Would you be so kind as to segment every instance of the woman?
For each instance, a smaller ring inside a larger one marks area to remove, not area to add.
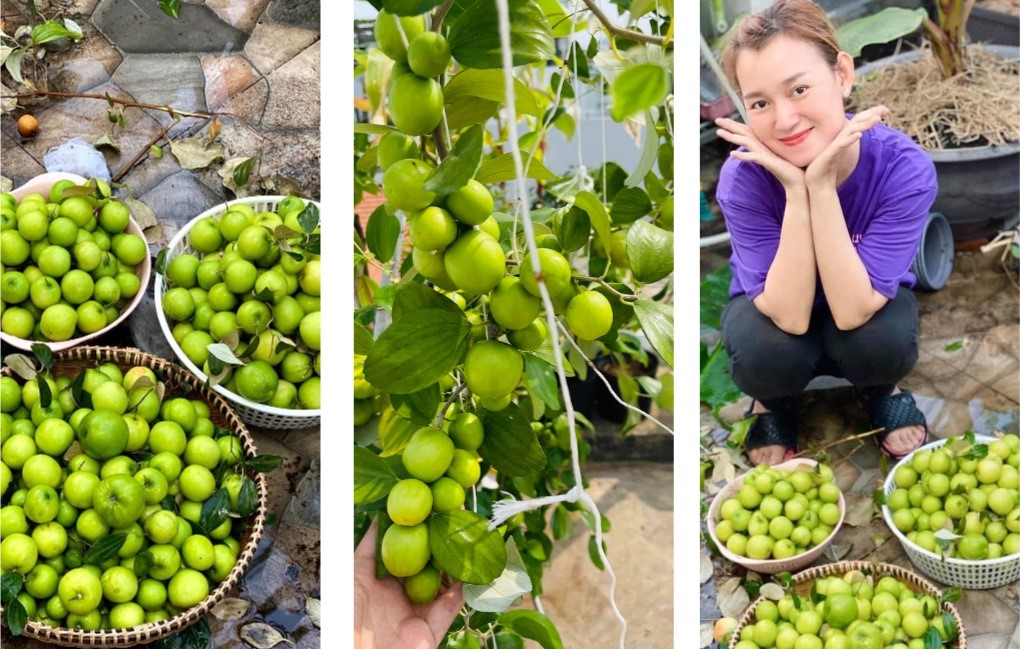
[[[905,135],[879,123],[889,110],[881,105],[850,116],[843,109],[855,76],[852,56],[840,50],[826,12],[809,0],[778,0],[768,8],[745,18],[724,51],[722,64],[747,110],[747,125],[728,119],[716,120],[719,137],[739,147],[722,168],[716,195],[732,240],[730,301],[723,315],[723,336],[735,384],[754,399],[751,412],[757,416],[744,442],[752,463],[776,464],[797,450],[793,401],[815,375],[832,373],[851,381],[874,427],[884,429],[877,437],[883,451],[892,458],[901,457],[927,441],[927,426],[911,395],[895,386],[916,364],[918,314],[910,269],[937,189],[934,167],[924,151]]]

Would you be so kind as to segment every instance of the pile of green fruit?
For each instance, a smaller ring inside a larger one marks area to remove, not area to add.
[[[129,209],[122,203],[111,198],[109,186],[101,181],[90,181],[80,187],[70,180],[60,180],[54,184],[48,196],[29,194],[19,202],[9,193],[0,194],[0,253],[3,265],[0,287],[3,309],[0,325],[4,333],[20,339],[46,341],[63,341],[100,331],[119,317],[122,310],[142,288],[136,270],[149,253],[147,243],[139,236],[126,231],[130,221]]]
[[[318,409],[320,405],[320,293],[319,216],[317,206],[292,196],[281,200],[275,211],[258,213],[248,204],[236,203],[220,216],[203,218],[191,227],[186,238],[192,251],[175,255],[161,270],[170,285],[162,297],[162,311],[173,324],[172,335],[184,354],[215,383],[252,402],[285,409]]]
[[[30,619],[47,626],[90,630],[125,628],[167,619],[203,601],[217,584],[227,578],[237,562],[244,519],[257,508],[258,488],[240,469],[248,463],[238,436],[213,424],[205,400],[169,396],[151,368],[140,366],[124,370],[108,361],[85,370],[76,377],[53,378],[44,372],[22,383],[10,376],[0,378],[2,440],[0,474],[0,561],[6,593],[17,591],[17,598],[4,601],[7,622]]]
[[[968,560],[985,560],[1020,553],[1020,473],[1018,469],[1020,437],[1012,433],[985,444],[962,440],[946,444],[936,449],[924,449],[901,461],[894,469],[892,479],[895,486],[886,499],[893,525],[912,542],[925,550],[953,558]],[[950,533],[939,538],[940,529]]]
[[[755,560],[786,559],[799,555],[823,542],[830,535],[843,516],[839,504],[841,491],[834,481],[832,469],[823,463],[815,466],[802,465],[792,470],[788,470],[759,465],[745,475],[741,486],[735,495],[724,500],[719,507],[714,536],[732,553]]]
[[[939,601],[930,594],[916,592],[906,583],[888,574],[877,580],[859,571],[852,571],[844,575],[821,578],[814,582],[810,597],[796,597],[788,593],[777,601],[763,600],[754,608],[754,620],[742,627],[735,649],[918,649],[952,643],[958,636],[955,619],[949,612],[943,612]]]

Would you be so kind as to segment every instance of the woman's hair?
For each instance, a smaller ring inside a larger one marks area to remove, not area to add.
[[[812,0],[775,0],[770,6],[743,19],[722,52],[721,61],[724,72],[732,85],[739,90],[739,84],[736,77],[736,61],[740,52],[745,50],[758,51],[768,45],[774,37],[783,35],[815,45],[826,62],[835,70],[837,63],[837,56],[841,50],[836,38],[835,30],[825,11]]]

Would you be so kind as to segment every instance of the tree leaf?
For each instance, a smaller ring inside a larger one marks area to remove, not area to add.
[[[538,397],[552,410],[560,410],[560,405],[557,378],[553,367],[543,360],[531,354],[524,354],[526,383],[531,394]]]
[[[396,127],[382,124],[360,123],[355,123],[353,126],[353,132],[356,134],[384,134],[397,131]]]
[[[626,237],[626,248],[632,271],[636,280],[644,283],[655,282],[667,276],[673,271],[674,261],[673,250],[674,240],[673,233],[662,229],[646,221],[638,221],[631,226]]]
[[[366,231],[366,243],[370,251],[378,258],[384,261],[388,261],[392,258],[401,233],[400,221],[397,216],[388,213],[383,203],[374,210],[369,218]]]
[[[221,144],[214,144],[207,147],[202,137],[198,136],[171,141],[171,152],[183,169],[199,169],[206,168],[215,161],[224,159],[225,149]]]
[[[21,573],[13,571],[3,572],[3,574],[0,578],[0,603],[6,606],[13,600],[14,600],[21,590],[24,582],[24,577]]]
[[[470,511],[461,510],[436,514],[428,520],[429,542],[434,564],[440,569],[465,584],[488,584],[500,576],[507,565],[507,552],[499,531],[488,531],[488,521],[478,514]]]
[[[298,215],[297,219],[302,230],[306,234],[311,234],[319,227],[320,219],[320,214],[318,206],[316,204],[309,202]]]
[[[707,275],[700,285],[700,321],[702,325],[718,330],[722,329],[721,319],[723,311],[729,300],[729,289],[732,277],[731,269],[728,263]]]
[[[133,572],[138,579],[144,579],[154,563],[154,559],[152,553],[146,550],[135,555],[133,563]]]
[[[13,636],[20,636],[22,633],[27,622],[27,612],[21,601],[15,598],[7,604],[7,610],[5,615],[8,627]]]
[[[400,416],[419,426],[431,425],[435,419],[441,398],[439,383],[434,383],[424,388],[410,394],[394,394],[390,395],[391,404]]]
[[[31,346],[31,351],[40,364],[43,369],[48,370],[52,369],[54,362],[54,355],[52,349],[47,345],[40,343],[33,343]]]
[[[75,40],[81,39],[82,35],[80,32],[76,33],[68,29],[65,25],[54,20],[48,20],[35,26],[32,30],[32,40],[33,44],[38,45],[57,40],[61,38],[69,38]]]
[[[612,103],[611,115],[614,120],[619,122],[637,113],[657,105],[665,98],[669,90],[669,72],[661,66],[653,63],[643,63],[626,68],[617,75],[611,86]],[[651,122],[645,122],[648,127],[654,132]]]
[[[499,109],[500,103],[476,97],[465,96],[454,101],[447,100],[446,107],[447,121],[449,129],[453,131],[484,122],[493,117]]]
[[[429,308],[414,312],[394,321],[376,341],[365,362],[365,377],[372,385],[385,392],[403,394],[417,391],[437,381],[452,370],[460,360],[468,345],[471,329],[471,325],[462,313],[452,313],[441,309]],[[430,359],[426,364],[422,359]]]
[[[200,519],[197,525],[202,530],[208,533],[220,526],[224,521],[228,519],[230,510],[230,498],[225,488],[218,488],[208,500],[203,503]]]
[[[253,480],[245,474],[242,479],[241,487],[239,491],[237,512],[242,518],[246,518],[254,512],[258,504],[258,490]]]
[[[388,457],[398,455],[403,451],[412,436],[421,427],[398,415],[393,407],[387,405],[382,411],[378,426],[379,439],[383,450],[380,457]]]
[[[482,408],[477,412],[486,433],[483,443],[479,449],[479,454],[501,473],[508,476],[524,476],[542,471],[546,464],[546,457],[530,424],[530,420],[518,405],[512,405],[501,411],[494,412]]]
[[[670,367],[674,367],[673,362],[673,348],[674,342],[673,336],[674,320],[672,304],[664,304],[648,300],[638,300],[634,305],[635,314],[647,339],[657,353]]]
[[[251,646],[257,649],[270,649],[282,642],[292,646],[294,645],[294,641],[287,637],[274,627],[264,622],[251,622],[241,627],[240,632],[241,639]]]
[[[624,184],[628,187],[635,187],[639,185],[646,174],[652,170],[657,160],[660,146],[659,137],[657,131],[653,126],[645,128],[645,138],[641,157],[637,165],[627,177]],[[646,110],[644,114],[646,125],[653,125],[654,122],[650,111]]]
[[[719,342],[701,372],[700,381],[700,397],[701,401],[710,405],[713,409],[737,400],[743,393],[732,382],[728,369],[729,361],[728,356],[721,342]]]
[[[235,184],[239,187],[243,187],[248,183],[252,170],[259,160],[259,156],[254,156],[245,159],[237,164],[234,168],[232,174],[232,178]]]
[[[169,17],[176,19],[178,18],[181,0],[159,0],[159,7]]]
[[[453,148],[445,159],[429,174],[424,183],[424,189],[442,196],[452,193],[464,186],[474,175],[478,167],[482,153],[483,131],[481,126],[475,125],[461,134]]]
[[[577,194],[574,201],[574,204],[585,211],[588,215],[595,231],[602,243],[603,247],[607,250],[611,249],[612,241],[612,237],[610,219],[605,207],[596,195],[588,191],[582,191]]]
[[[376,114],[385,102],[385,95],[388,82],[391,78],[394,62],[378,48],[371,48],[368,52],[368,58],[364,80],[364,84],[372,115]]]
[[[411,282],[399,287],[392,308],[392,312],[394,320],[400,319],[411,313],[424,309],[440,309],[455,314],[462,314],[460,307],[446,296],[422,284]]]
[[[498,14],[495,3],[477,2],[465,10],[452,26],[448,39],[453,58],[465,67],[480,69],[502,68],[502,53],[499,32]],[[554,41],[549,24],[541,8],[534,0],[516,0],[509,3],[510,36],[513,66],[518,66],[547,60],[555,55]]]
[[[502,614],[499,619],[500,624],[526,638],[537,641],[544,649],[563,649],[563,643],[554,625],[545,615],[537,611],[523,610],[516,610]]]
[[[509,181],[516,179],[516,174],[512,154],[506,153],[483,162],[475,175],[475,180],[486,185]],[[525,177],[537,180],[548,180],[557,178],[557,175],[544,166],[540,161],[523,155],[521,164],[527,169]]]
[[[390,14],[402,16],[416,16],[424,13],[442,4],[443,0],[382,0],[383,7]]]
[[[222,343],[214,343],[206,346],[210,355],[226,364],[240,366],[246,363],[238,358],[226,344]]]
[[[245,467],[260,473],[266,473],[279,468],[283,465],[283,460],[281,456],[266,454],[261,454],[253,458],[249,459],[244,462]]]
[[[371,349],[374,342],[374,338],[371,332],[365,326],[358,322],[354,322],[354,353],[360,355],[367,355]]]
[[[521,597],[531,592],[532,588],[532,582],[525,565],[517,549],[515,540],[511,537],[506,540],[505,546],[507,555],[506,566],[501,575],[490,583],[484,585],[468,584],[464,585],[464,593],[465,603],[476,611],[481,611],[499,613],[507,610]]]
[[[20,84],[24,82],[21,72],[21,63],[24,56],[28,51],[23,48],[18,48],[10,53],[4,62],[4,66],[8,71],[15,82]],[[17,101],[13,100],[14,105],[17,106]]]
[[[591,221],[588,213],[575,205],[566,210],[561,216],[554,221],[554,230],[563,252],[571,252],[579,249],[587,243],[591,233]]]
[[[354,446],[354,505],[360,505],[374,502],[386,496],[398,480],[396,476],[384,460],[367,448]]]
[[[620,225],[632,223],[650,212],[652,208],[652,203],[645,191],[638,187],[628,187],[619,191],[614,198],[610,211],[610,215],[614,225]]]
[[[523,639],[517,634],[507,630],[498,631],[493,637],[495,642],[495,649],[525,649],[525,645]]]
[[[927,14],[924,8],[908,9],[900,7],[887,7],[881,11],[861,18],[846,22],[837,29],[837,39],[842,49],[856,58],[860,55],[866,45],[886,43],[907,36],[919,29]]]
[[[120,153],[120,147],[107,135],[101,135],[93,144],[93,148],[99,149],[104,147],[108,148],[117,153]]]
[[[444,104],[453,104],[470,97],[486,100],[501,105],[506,103],[503,74],[501,69],[492,69],[488,70],[467,68],[452,77],[443,89]],[[538,116],[540,112],[531,90],[521,81],[514,79],[514,106],[519,119],[522,115]]]
[[[96,541],[84,555],[82,560],[84,564],[91,565],[99,565],[113,558],[121,548],[127,537],[127,534],[123,532],[117,532]]]
[[[10,368],[13,373],[24,380],[29,381],[34,379],[39,375],[35,365],[30,357],[24,354],[12,354],[4,357],[4,365]]]

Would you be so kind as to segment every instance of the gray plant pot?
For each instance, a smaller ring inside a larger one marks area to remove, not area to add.
[[[944,214],[957,241],[986,237],[1014,224],[1020,216],[1020,142],[1012,142],[1002,146],[989,146],[948,150],[928,151],[936,167],[939,185],[939,191],[932,210]],[[862,76],[888,65],[905,62],[918,58],[922,53],[913,51],[874,61],[859,68],[856,72]],[[1020,58],[1020,48],[1000,45],[985,45],[986,49],[1003,58]]]

